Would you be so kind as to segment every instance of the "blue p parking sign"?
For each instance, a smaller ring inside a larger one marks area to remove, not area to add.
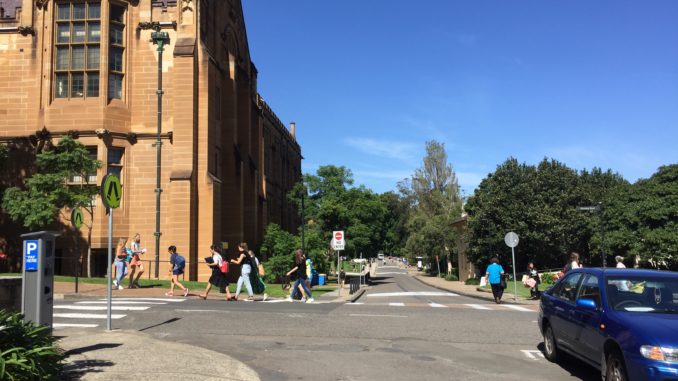
[[[25,271],[38,271],[38,255],[39,251],[38,249],[38,245],[39,240],[26,240],[24,248],[24,267]]]

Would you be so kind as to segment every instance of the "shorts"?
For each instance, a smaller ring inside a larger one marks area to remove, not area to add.
[[[184,270],[182,269],[174,269],[172,272],[173,275],[178,275],[176,276],[183,274],[184,272]]]
[[[136,254],[132,256],[130,263],[131,266],[135,266],[142,265],[139,255]]]

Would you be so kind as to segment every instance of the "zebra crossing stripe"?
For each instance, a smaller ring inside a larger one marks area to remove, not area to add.
[[[93,328],[98,327],[98,324],[82,324],[62,323],[53,323],[52,326],[54,329],[67,328]]]
[[[390,305],[388,306],[403,307],[406,305],[403,303],[393,302],[388,304]]]
[[[503,305],[503,307],[523,312],[534,312],[531,310],[520,306],[512,305]]]
[[[187,299],[181,298],[121,298],[115,297],[117,298],[113,298],[113,301],[149,301],[170,302],[182,302],[186,300]],[[103,299],[99,299],[99,300],[104,301],[108,300],[104,298]]]
[[[433,303],[429,303],[429,306],[435,308],[447,308],[447,306],[442,304],[435,303],[431,302]]]
[[[166,302],[161,302],[139,301],[129,301],[113,300],[112,303],[113,305],[118,304],[132,305],[136,304],[147,305],[165,305],[168,303]],[[74,303],[77,304],[107,304],[107,301],[81,301]]]
[[[492,310],[492,309],[483,305],[479,304],[465,304],[465,305],[474,309],[481,310]]]
[[[90,311],[103,311],[107,310],[107,306],[97,306],[75,305],[56,305],[52,308],[57,309],[73,310]],[[148,309],[151,307],[145,306],[129,306],[115,305],[110,308],[116,311],[143,311]]]
[[[107,314],[100,314],[78,313],[54,313],[53,316],[55,318],[63,318],[84,319],[107,319]],[[126,316],[125,314],[111,314],[111,319],[120,319]]]

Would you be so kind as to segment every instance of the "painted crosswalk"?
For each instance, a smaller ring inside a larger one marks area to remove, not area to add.
[[[345,305],[350,306],[389,307],[396,307],[401,308],[405,307],[416,308],[430,308],[443,309],[447,308],[468,309],[483,311],[514,312],[536,312],[538,308],[537,306],[521,306],[505,304],[472,304],[474,303],[462,304],[458,303],[450,304],[432,302],[424,303],[384,302],[386,303],[367,303],[358,302],[354,303],[346,303]]]
[[[96,328],[103,325],[107,317],[108,301],[105,299],[97,299],[95,300],[69,301],[70,302],[63,301],[54,305],[53,322],[53,329],[80,328]],[[114,298],[111,302],[111,319],[116,320],[123,319],[131,312],[139,312],[146,311],[160,305],[166,305],[174,303],[181,303],[187,299],[181,298]]]

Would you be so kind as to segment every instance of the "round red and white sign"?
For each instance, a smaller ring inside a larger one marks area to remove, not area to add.
[[[338,232],[340,231],[336,232],[335,231],[334,237],[336,241],[340,241],[343,240],[343,236],[342,232]]]

